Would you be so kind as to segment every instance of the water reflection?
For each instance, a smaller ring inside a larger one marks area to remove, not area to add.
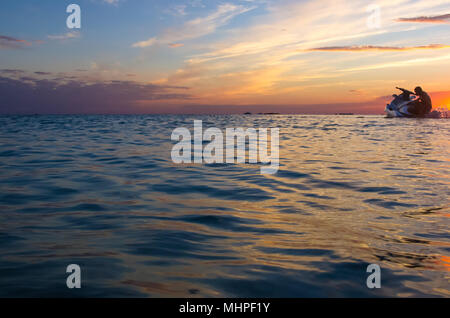
[[[196,297],[201,296],[318,297],[327,296],[449,296],[449,233],[450,157],[449,126],[446,120],[389,120],[376,116],[156,116],[27,116],[21,117],[0,117],[0,247],[0,296],[152,296]],[[178,126],[192,127],[193,119],[203,119],[205,127],[280,127],[280,171],[275,175],[260,175],[259,165],[175,165],[170,161],[171,131]],[[73,292],[65,287],[65,266],[78,263],[83,269],[83,289]],[[366,266],[377,262],[382,268],[382,289],[374,291],[366,288]]]

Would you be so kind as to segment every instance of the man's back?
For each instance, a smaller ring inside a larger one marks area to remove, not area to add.
[[[420,95],[419,94],[420,99],[423,104],[424,115],[430,112],[432,108],[432,101],[429,95],[424,91],[422,91]]]

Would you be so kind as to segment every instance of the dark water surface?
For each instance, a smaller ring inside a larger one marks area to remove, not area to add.
[[[378,116],[300,116],[2,116],[0,122],[0,296],[100,296],[212,296],[305,297],[328,296],[450,296],[450,233],[449,229],[450,165],[450,122],[446,120],[388,119]],[[177,127],[193,128],[193,119],[203,119],[205,126],[228,127],[280,127],[280,171],[274,175],[260,175],[260,165],[251,164],[175,165],[170,158],[172,130]],[[66,286],[66,265],[79,264],[82,270],[82,289],[70,291]],[[382,289],[372,291],[366,287],[366,267],[372,263],[380,264]]]

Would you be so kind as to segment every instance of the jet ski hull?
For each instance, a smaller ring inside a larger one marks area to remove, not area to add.
[[[417,115],[410,113],[408,110],[409,107],[413,101],[413,100],[408,101],[404,101],[399,98],[401,97],[396,96],[394,100],[389,104],[387,105],[385,110],[387,117],[393,118],[396,117],[407,117],[405,118],[417,117]]]
[[[417,115],[409,113],[407,110],[393,110],[386,107],[385,113],[387,118],[436,118],[434,119],[443,118],[449,118],[438,111],[434,111],[428,114],[422,115]]]

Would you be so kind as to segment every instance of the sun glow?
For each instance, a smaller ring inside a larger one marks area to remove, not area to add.
[[[446,98],[439,103],[438,105],[441,105],[439,106],[450,111],[450,97],[448,98]]]

